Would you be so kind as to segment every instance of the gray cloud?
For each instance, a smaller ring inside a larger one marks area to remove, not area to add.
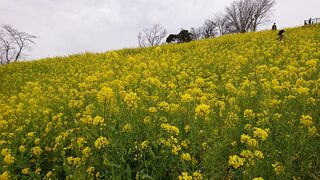
[[[167,0],[66,0],[0,0],[0,24],[10,24],[19,30],[24,31],[39,36],[37,43],[29,54],[28,59],[41,58],[51,56],[60,56],[88,51],[95,52],[103,52],[107,50],[114,49],[137,46],[137,34],[143,29],[151,26],[156,23],[162,24],[166,28],[169,33],[177,33],[180,29],[200,26],[206,18],[211,18],[215,12],[223,12],[225,6],[229,5],[233,0]],[[295,26],[303,24],[303,20],[312,17],[320,17],[318,7],[320,7],[320,0],[314,0],[303,1],[297,0],[277,0],[272,22],[277,22],[279,27],[286,27]]]

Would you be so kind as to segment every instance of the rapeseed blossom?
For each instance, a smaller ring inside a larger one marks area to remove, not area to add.
[[[168,133],[172,133],[176,135],[180,134],[179,133],[179,129],[175,126],[171,125],[167,123],[163,123],[162,125],[161,123],[161,128],[165,129]]]
[[[137,101],[138,103],[139,97],[138,98],[137,93],[129,92],[131,93],[126,94],[124,98],[124,101],[126,105],[130,108],[132,107],[136,107],[137,105]]]
[[[257,158],[262,159],[264,158],[264,156],[262,152],[258,150],[256,150],[255,149],[254,154]]]
[[[86,172],[90,175],[94,175],[94,167],[90,166],[86,169]]]
[[[184,128],[185,132],[187,132],[187,134],[190,130],[190,126],[188,125],[187,124]]]
[[[317,128],[314,126],[310,126],[312,127],[308,127],[308,132],[310,136],[315,137],[313,136],[318,136],[319,135],[318,132]]]
[[[52,175],[52,171],[50,171],[46,173],[45,178],[46,179],[50,179],[50,178]]]
[[[300,123],[306,126],[312,126],[313,124],[313,120],[311,116],[307,115],[302,115],[300,119]]]
[[[131,124],[127,123],[127,125],[126,123],[122,129],[123,132],[128,132],[132,130],[132,128]]]
[[[142,150],[146,150],[148,147],[149,142],[150,141],[146,140],[142,142],[141,141],[140,148]]]
[[[202,180],[203,178],[202,172],[199,170],[195,171],[192,175],[193,179],[196,180]]]
[[[248,135],[244,134],[242,134],[240,138],[240,140],[241,142],[246,144],[251,147],[257,147],[258,145],[258,144],[257,140]]]
[[[190,142],[187,138],[185,141],[184,139],[181,143],[181,146],[187,149],[189,146]]]
[[[8,155],[5,155],[3,159],[5,163],[9,165],[14,163],[15,162],[15,158],[10,154],[6,154]]]
[[[247,118],[252,118],[256,115],[255,114],[252,109],[246,109],[244,112],[244,117]]]
[[[257,178],[253,178],[253,180],[264,180],[264,178],[260,177],[255,177]]]
[[[96,143],[94,143],[96,148],[99,149],[106,147],[109,143],[109,142],[106,137],[101,136],[94,142]]]
[[[43,150],[40,148],[42,147],[36,146],[31,149],[33,155],[35,156],[39,156],[42,152]]]
[[[114,96],[114,92],[112,88],[108,87],[104,87],[98,92],[97,97],[97,99],[101,102],[108,101],[108,102],[113,100]]]
[[[9,180],[10,179],[10,175],[8,171],[6,171],[1,174],[0,175],[0,180]]]
[[[179,175],[178,179],[181,180],[192,180],[192,176],[188,175],[188,172],[182,172],[181,175]]]
[[[281,174],[284,170],[283,166],[278,162],[275,162],[275,163],[271,165],[274,167],[274,171],[277,175]]]
[[[181,147],[182,146],[173,144],[172,146],[172,150],[171,151],[173,155],[178,155],[179,153],[180,150],[181,152]]]
[[[4,162],[9,165],[13,164],[15,162],[15,158],[11,155],[11,150],[10,150],[7,148],[1,150],[1,154],[3,157]]]
[[[195,109],[196,116],[201,117],[207,117],[210,112],[210,106],[209,106],[205,104],[202,104],[198,105]]]
[[[1,150],[1,154],[2,156],[6,156],[6,155],[10,154],[10,150],[7,148],[5,148]]]
[[[160,109],[165,111],[169,111],[170,107],[170,106],[167,102],[163,101],[159,103],[159,107]]]
[[[243,157],[249,159],[253,159],[254,157],[254,155],[251,150],[244,150],[239,154]]]
[[[151,117],[150,116],[146,116],[143,120],[144,124],[150,124],[151,122]]]
[[[231,166],[237,169],[238,168],[244,165],[244,161],[245,161],[244,159],[239,157],[240,156],[234,155],[233,156],[229,156],[229,161],[228,161],[230,166]]]
[[[21,172],[23,173],[21,174],[28,175],[30,174],[30,169],[28,168],[24,168],[24,170],[23,168]]]
[[[36,171],[35,169],[34,173],[39,175],[41,171],[41,168],[36,168]]]
[[[91,148],[89,147],[85,147],[82,151],[83,156],[85,157],[89,157],[91,150]]]
[[[104,121],[102,117],[101,116],[97,116],[93,119],[92,124],[95,125],[99,125],[100,123],[100,125],[104,123]]]
[[[82,137],[78,137],[76,140],[77,145],[80,147],[82,147],[86,142],[87,144],[86,138]]]
[[[151,107],[147,110],[151,113],[156,113],[157,111],[158,110],[154,107]]]
[[[75,157],[71,156],[66,158],[68,164],[75,167],[79,167],[81,163],[81,158],[79,157]]]
[[[187,103],[192,101],[193,99],[192,95],[191,95],[187,93],[186,93],[182,95],[181,96],[181,100],[182,102],[186,102]]]
[[[263,129],[255,127],[253,131],[253,134],[255,138],[260,138],[262,140],[266,140],[269,135],[269,133],[268,135],[269,129]]]
[[[183,161],[191,161],[191,155],[188,153],[182,153],[181,158]]]

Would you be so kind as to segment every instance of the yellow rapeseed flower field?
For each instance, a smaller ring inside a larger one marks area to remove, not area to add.
[[[182,44],[172,44],[149,48],[127,49],[97,54],[88,53],[63,57],[48,58],[37,61],[14,63],[0,67],[0,179],[113,179],[286,179],[320,179],[320,73],[319,69],[320,57],[320,25],[286,29],[284,41],[277,41],[277,31],[267,31],[230,35]]]

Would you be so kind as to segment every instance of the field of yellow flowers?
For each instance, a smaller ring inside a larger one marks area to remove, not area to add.
[[[164,45],[156,47],[139,49],[127,49],[97,54],[88,53],[66,57],[51,58],[30,62],[15,63],[0,67],[0,179],[124,179],[307,179],[320,179],[320,73],[319,69],[320,57],[320,26],[316,25],[287,29],[285,39],[281,42],[277,40],[277,32],[271,31],[233,35],[181,44]]]

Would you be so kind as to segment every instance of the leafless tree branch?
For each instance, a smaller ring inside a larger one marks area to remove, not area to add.
[[[210,38],[215,36],[216,34],[216,25],[213,20],[209,19],[205,20],[205,21],[202,27],[202,34],[204,38]]]
[[[167,32],[161,25],[157,24],[155,24],[152,28],[146,29],[145,29],[141,32],[138,35],[138,42],[140,47],[155,46],[160,45],[162,41],[165,37],[167,33]]]
[[[21,32],[15,29],[9,25],[3,25],[1,30],[0,33],[0,62],[3,66],[3,64],[7,64],[13,62],[15,62],[22,57],[22,54],[25,49],[30,49],[31,45],[31,44],[35,44],[34,39],[38,37],[34,36],[24,32]]]
[[[241,0],[233,2],[229,7],[226,8],[226,13],[225,17],[230,25],[231,29],[229,30],[232,32],[243,33],[249,31],[256,31],[259,25],[261,25],[267,22],[269,17],[271,13],[272,8],[275,4],[275,0]]]
[[[203,32],[203,28],[201,27],[197,28],[193,27],[190,29],[190,33],[194,34],[193,35],[193,39],[196,40],[202,39]]]
[[[230,33],[230,24],[227,19],[225,15],[221,13],[216,13],[213,18],[213,21],[216,27],[217,34],[221,36],[226,34]]]

